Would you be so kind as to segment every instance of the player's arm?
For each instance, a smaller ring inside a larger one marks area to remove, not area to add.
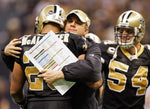
[[[5,63],[10,70],[13,71],[14,64],[15,58],[19,58],[19,56],[18,56],[21,52],[19,51],[23,50],[19,47],[16,46],[22,43],[19,41],[17,40],[19,39],[14,39],[11,41],[10,42],[8,45],[6,45],[4,49],[3,48],[1,54],[2,52],[1,56],[2,54],[2,58]]]
[[[103,83],[103,79],[101,77],[101,79],[95,82],[86,82],[86,85],[91,88],[93,89],[97,89],[101,87]]]
[[[22,105],[25,103],[25,96],[23,92],[23,88],[25,81],[25,76],[23,71],[21,67],[18,63],[15,62],[14,64],[14,68],[12,73],[11,74],[11,79],[10,90],[10,94],[12,98],[17,104]]]

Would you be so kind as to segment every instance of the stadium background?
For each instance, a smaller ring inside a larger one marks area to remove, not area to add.
[[[145,43],[150,44],[150,16],[149,12],[150,8],[150,0],[0,0],[0,49],[2,49],[10,40],[14,38],[18,38],[25,34],[33,34],[34,32],[34,26],[35,18],[43,7],[49,4],[58,4],[65,9],[66,13],[67,13],[73,9],[80,9],[87,13],[91,20],[92,20],[90,28],[90,32],[91,32],[99,36],[101,40],[113,40],[114,38],[113,28],[119,15],[124,11],[132,9],[133,10],[137,11],[143,15],[145,19],[146,23],[146,31],[144,39],[143,38],[142,43]],[[3,62],[1,58],[0,59],[0,109],[20,109],[14,104],[13,104],[11,99],[9,95],[9,78],[10,72],[6,67]]]

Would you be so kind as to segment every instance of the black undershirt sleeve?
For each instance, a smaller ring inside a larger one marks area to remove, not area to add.
[[[9,70],[13,71],[13,70],[15,59],[14,57],[5,55],[4,53],[4,49],[2,49],[1,55],[4,62]]]

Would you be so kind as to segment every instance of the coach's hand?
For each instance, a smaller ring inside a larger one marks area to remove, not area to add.
[[[57,80],[59,79],[63,79],[64,77],[64,75],[62,71],[54,71],[49,69],[45,69],[40,72],[43,74],[39,74],[38,77],[42,77],[45,81],[46,82],[49,84],[51,84]]]

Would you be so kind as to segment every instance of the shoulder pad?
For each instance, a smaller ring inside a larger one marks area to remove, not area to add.
[[[145,44],[144,47],[146,50],[149,56],[150,56],[150,45],[149,44]]]
[[[145,44],[147,45],[143,45],[149,50],[150,50],[150,45],[149,44]]]
[[[113,41],[104,41],[100,42],[100,45],[99,45],[101,49],[102,53],[105,53],[113,55],[115,52],[115,48],[116,50],[117,44]]]
[[[115,41],[107,40],[105,41],[103,41],[105,45],[117,44],[116,43]]]

